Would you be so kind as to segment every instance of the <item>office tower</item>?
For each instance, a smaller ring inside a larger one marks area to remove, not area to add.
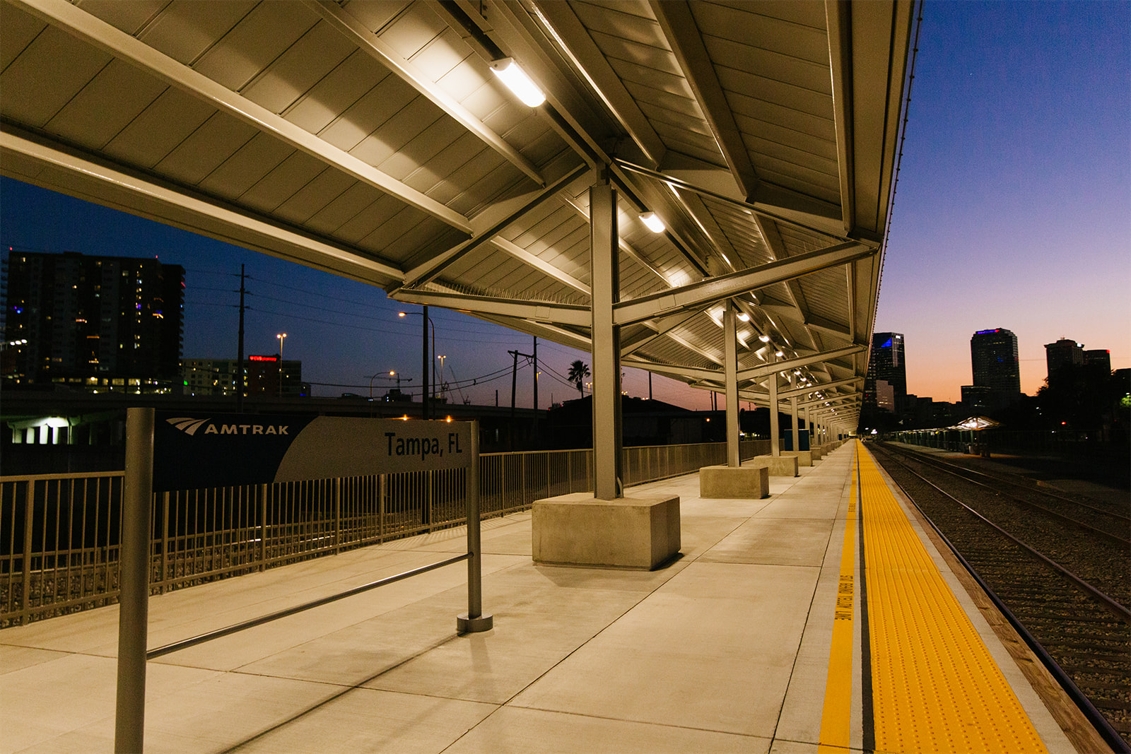
[[[1021,396],[1017,340],[1015,334],[1003,327],[978,331],[973,335],[970,342],[973,379],[973,386],[989,388],[991,392],[988,399],[988,404],[991,409],[1001,408],[1017,401]]]
[[[1111,374],[1111,364],[1110,351],[1106,349],[1092,349],[1083,352],[1083,363],[1088,368],[1102,374]]]
[[[52,254],[12,251],[7,259],[5,295],[6,341],[27,341],[18,345],[5,379],[9,384],[60,383],[98,392],[165,392],[178,377],[183,331],[184,268],[145,258],[88,256],[77,253]]]
[[[904,356],[904,340],[902,334],[886,332],[873,335],[868,371],[865,383],[864,406],[886,408],[879,400],[879,382],[886,382],[891,390],[892,412],[897,413],[901,411],[907,394],[906,379],[906,368]],[[885,398],[884,403],[887,403],[887,388],[884,388]]]
[[[1047,368],[1047,377],[1049,386],[1054,387],[1058,381],[1058,376],[1070,372],[1072,367],[1076,367],[1084,364],[1084,357],[1083,346],[1072,340],[1061,338],[1054,343],[1045,345]]]

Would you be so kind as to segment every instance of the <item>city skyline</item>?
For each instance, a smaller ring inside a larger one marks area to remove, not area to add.
[[[1127,159],[1131,45],[1131,4],[1001,3],[932,4],[925,8],[907,129],[874,331],[904,332],[907,342],[907,391],[942,401],[958,401],[961,385],[970,384],[969,337],[975,331],[1001,327],[1017,333],[1022,392],[1033,395],[1045,379],[1044,345],[1064,336],[1111,353],[1113,369],[1131,367],[1131,305],[1125,292],[1130,276],[1131,161]],[[388,300],[383,291],[6,180],[0,181],[0,240],[6,248],[159,257],[187,269],[185,357],[235,357],[235,308],[240,263],[252,274],[246,353],[275,353],[277,333],[287,331],[286,356],[304,361],[304,374],[321,396],[360,391],[371,375],[394,369],[414,379],[407,389],[419,388],[421,326],[418,315],[398,322],[397,311],[420,311]],[[505,370],[495,381],[471,390],[473,402],[492,404],[496,387],[502,404],[509,402],[510,350],[530,353],[531,338],[452,312],[432,308],[438,354],[449,356],[445,368],[461,380]],[[539,357],[546,364],[539,403],[576,397],[577,390],[552,376],[586,354],[540,340]],[[708,408],[711,395],[656,376],[655,398],[696,408]],[[647,375],[625,369],[629,395],[647,396]],[[529,369],[519,374],[518,405],[530,405]]]

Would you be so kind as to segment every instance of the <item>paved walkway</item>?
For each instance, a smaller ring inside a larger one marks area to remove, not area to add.
[[[816,752],[819,739],[849,488],[851,443],[793,479],[771,478],[771,497],[760,501],[699,499],[697,475],[633,489],[680,494],[682,504],[682,557],[656,572],[533,566],[528,513],[490,521],[484,525],[484,609],[496,617],[493,631],[463,637],[455,635],[455,616],[466,609],[465,566],[461,563],[149,662],[145,749],[149,752],[261,751],[266,752]],[[113,750],[117,608],[110,607],[0,632],[0,751],[109,752]],[[451,530],[159,596],[150,601],[151,648],[435,561],[464,550],[463,530]],[[966,606],[1051,751],[1072,749],[977,612]]]

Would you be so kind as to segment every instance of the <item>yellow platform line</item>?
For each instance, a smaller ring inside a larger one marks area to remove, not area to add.
[[[845,527],[829,661],[818,749],[818,754],[830,754],[848,749],[850,745],[852,688],[854,585],[857,497],[857,462],[855,458],[850,478],[850,495]]]
[[[878,752],[1046,752],[1046,748],[991,655],[904,514],[864,446],[858,443],[870,638],[875,745]]]

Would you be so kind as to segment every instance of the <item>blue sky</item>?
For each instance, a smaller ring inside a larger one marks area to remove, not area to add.
[[[1114,369],[1131,365],[1131,2],[929,2],[925,7],[908,123],[875,329],[906,334],[909,391],[938,400],[958,400],[961,385],[970,383],[969,338],[977,329],[1009,328],[1019,336],[1023,391],[1034,393],[1045,376],[1043,345],[1064,336],[1111,352]],[[369,375],[396,369],[414,380],[405,387],[419,389],[420,317],[396,318],[397,311],[420,311],[388,301],[382,291],[8,180],[0,180],[0,244],[6,249],[154,256],[187,267],[185,357],[235,357],[236,349],[238,271],[242,262],[249,273],[248,353],[276,353],[278,332],[287,332],[285,357],[303,359],[304,375],[321,395],[368,391]],[[463,392],[475,403],[509,403],[511,350],[530,353],[532,339],[455,313],[433,309],[437,354],[446,354],[447,380],[496,376]],[[572,360],[589,355],[541,342],[540,406],[578,395],[555,375],[565,375]],[[708,408],[709,395],[656,376],[654,397],[696,408]],[[647,376],[627,369],[625,385],[631,395],[647,396]],[[519,369],[518,405],[530,406],[531,369]],[[391,384],[378,378],[375,391]]]
[[[1131,37],[1131,3],[1073,2],[939,2],[926,4],[904,150],[875,329],[906,334],[909,391],[941,400],[958,400],[961,384],[971,384],[969,338],[977,330],[1003,326],[1018,335],[1023,391],[1033,394],[1046,376],[1043,345],[1068,336],[1090,348],[1110,348],[1114,369],[1131,366]]]

